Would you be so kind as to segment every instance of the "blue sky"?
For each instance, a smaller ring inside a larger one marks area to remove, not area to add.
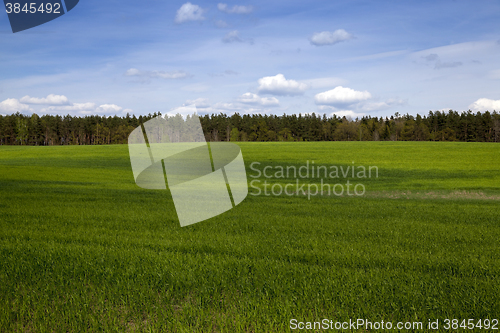
[[[178,112],[182,106],[195,104],[199,113],[261,113],[272,114],[313,113],[345,116],[389,116],[395,113],[426,114],[430,110],[500,110],[500,2],[496,1],[255,1],[233,2],[143,0],[139,1],[111,1],[82,0],[71,12],[39,27],[12,34],[6,12],[0,16],[0,115],[20,111],[26,114],[116,115]]]

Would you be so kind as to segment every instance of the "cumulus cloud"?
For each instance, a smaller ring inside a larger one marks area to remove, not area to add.
[[[386,110],[396,106],[407,105],[407,100],[392,98],[384,101],[380,101],[372,96],[368,91],[358,91],[345,87],[339,86],[333,89],[316,95],[315,100],[319,110],[332,112],[340,117],[348,114],[355,113],[355,116],[362,116],[369,112]]]
[[[11,113],[27,111],[31,111],[31,108],[26,104],[21,103],[18,99],[10,98],[0,102],[0,111],[8,113],[8,114]]]
[[[356,91],[350,88],[339,86],[331,90],[320,93],[315,95],[315,100],[316,104],[321,105],[342,105],[351,104],[369,99],[373,96],[367,91]]]
[[[349,33],[343,29],[339,29],[332,32],[328,31],[318,32],[320,33],[314,33],[309,39],[310,43],[317,46],[331,45],[336,44],[340,42],[349,40],[353,38],[353,35]]]
[[[500,111],[500,100],[494,100],[486,98],[481,98],[472,103],[469,107],[469,109],[475,111],[496,111]]]
[[[97,109],[96,107],[96,112],[109,113],[117,113],[123,110],[123,108],[117,105],[113,104],[102,104],[104,105],[100,105]]]
[[[283,74],[277,74],[276,76],[272,76],[264,77],[258,80],[259,85],[258,90],[260,93],[278,95],[291,95],[289,96],[299,95],[303,94],[308,88],[307,84],[295,81],[296,80],[287,80]]]
[[[249,92],[240,96],[238,99],[241,103],[265,106],[279,106],[279,100],[275,97],[261,97],[256,94],[254,94]]]
[[[50,105],[64,105],[69,104],[69,101],[67,97],[63,95],[59,95],[51,94],[44,98],[39,98],[31,97],[27,95],[21,98],[19,102],[27,104]]]
[[[252,6],[248,6],[236,5],[230,8],[229,8],[227,4],[221,3],[219,3],[217,7],[222,12],[224,12],[230,14],[248,14],[252,12],[253,11],[253,7]]]
[[[197,5],[191,4],[189,1],[181,6],[177,12],[175,19],[175,23],[181,23],[189,21],[195,21],[204,20],[204,19],[203,15],[204,11],[202,8]]]
[[[141,71],[135,68],[130,68],[132,69],[127,70],[125,74],[126,76],[146,78],[147,79],[155,78],[170,79],[181,79],[186,78],[191,76],[190,74],[184,71],[173,71],[169,72],[161,71]]]

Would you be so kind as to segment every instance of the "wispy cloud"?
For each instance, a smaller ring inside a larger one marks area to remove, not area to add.
[[[340,78],[332,77],[326,77],[324,78],[319,78],[304,80],[301,81],[313,89],[319,88],[323,88],[337,86],[343,84],[345,84],[346,80]]]
[[[223,37],[222,41],[225,43],[243,42],[243,41],[239,36],[239,34],[237,30],[235,30],[228,33]]]
[[[448,68],[452,68],[457,67],[462,65],[464,63],[457,61],[459,62],[445,62],[437,61],[434,68],[437,69]]]
[[[222,77],[232,75],[238,75],[239,73],[235,71],[231,70],[225,70],[224,72],[220,73],[209,73],[208,75],[212,77]]]
[[[253,11],[253,7],[251,6],[235,5],[232,7],[228,7],[228,5],[224,3],[219,3],[217,7],[219,11],[224,12],[230,14],[248,14],[252,12]]]
[[[192,76],[192,75],[184,71],[172,71],[168,72],[164,71],[142,71],[135,68],[130,68],[132,69],[127,70],[125,74],[126,76],[146,78],[147,79],[155,78],[168,79],[181,79],[186,78]]]
[[[439,58],[437,54],[433,53],[426,56],[421,57],[423,58],[427,61],[435,61],[439,59],[437,58]]]
[[[197,109],[198,108],[207,108],[211,106],[209,99],[205,98],[196,98],[198,99],[191,100],[187,100],[185,104],[186,105],[195,105]]]
[[[214,22],[214,25],[218,28],[227,28],[229,26],[227,22],[223,20],[218,20]]]
[[[223,37],[222,41],[225,43],[244,42],[246,42],[250,44],[254,44],[253,39],[249,38],[245,39],[240,38],[239,33],[237,30],[234,30],[229,32]]]
[[[464,64],[460,61],[441,61],[441,60],[438,54],[434,53],[430,53],[430,54],[420,57],[422,58],[428,63],[434,64],[434,69],[450,68],[457,67],[462,65]]]

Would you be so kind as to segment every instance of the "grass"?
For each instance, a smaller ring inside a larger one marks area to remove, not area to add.
[[[144,190],[135,185],[130,167],[127,146],[0,147],[0,332],[136,332],[288,332],[292,318],[302,321],[317,321],[327,318],[337,322],[363,318],[373,321],[420,321],[452,319],[491,319],[500,317],[500,246],[498,240],[500,236],[500,145],[478,143],[326,142],[322,143],[240,143],[249,174],[251,162],[261,162],[260,166],[302,166],[308,161],[327,166],[376,165],[379,169],[379,178],[363,179],[367,193],[363,197],[337,196],[250,196],[234,209],[211,219],[185,228],[179,227],[171,197],[167,191]],[[269,179],[273,183],[285,184],[292,179]],[[305,183],[316,183],[318,178],[308,178]]]

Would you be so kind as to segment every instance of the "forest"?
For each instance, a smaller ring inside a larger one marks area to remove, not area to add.
[[[366,116],[354,119],[344,117],[320,115],[314,113],[308,114],[288,115],[234,114],[230,116],[223,114],[199,115],[206,141],[450,141],[473,142],[500,142],[500,114],[496,112],[460,112],[450,110],[447,112],[431,111],[425,116],[401,115],[397,113],[390,117],[376,117]],[[0,116],[0,145],[87,145],[126,144],[130,133],[138,126],[154,117],[161,116],[160,112],[143,116],[127,115],[123,117],[94,115],[82,117],[66,115],[25,115],[18,112],[14,114]]]

